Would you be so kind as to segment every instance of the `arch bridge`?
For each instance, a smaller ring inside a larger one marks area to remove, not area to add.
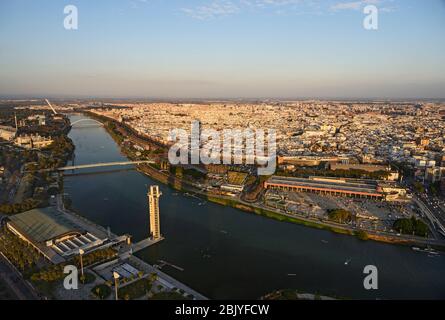
[[[71,127],[72,127],[80,123],[85,122],[91,122],[97,124],[101,126],[103,126],[105,125],[101,122],[97,120],[89,118],[84,118],[86,119],[81,119],[77,120],[72,123],[71,122]]]

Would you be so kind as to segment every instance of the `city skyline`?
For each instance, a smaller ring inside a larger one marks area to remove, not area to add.
[[[2,1],[0,13],[0,67],[2,71],[0,82],[0,96],[5,97],[136,98],[183,99],[278,98],[288,99],[309,98],[332,99],[390,99],[445,98],[445,63],[442,57],[445,47],[441,37],[445,28],[445,23],[442,18],[445,12],[445,1],[433,0],[428,2],[391,0],[331,1],[262,0],[202,1],[109,1],[100,4],[80,0],[76,1],[51,2]],[[379,30],[367,30],[363,29],[364,5],[373,4],[379,9]],[[78,8],[79,30],[64,30],[64,6],[71,4]]]

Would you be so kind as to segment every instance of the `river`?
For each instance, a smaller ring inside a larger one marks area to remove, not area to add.
[[[183,272],[166,265],[162,270],[210,298],[223,299],[257,298],[275,289],[290,288],[297,289],[301,292],[317,293],[355,299],[445,299],[445,256],[430,257],[424,253],[415,252],[411,248],[369,241],[364,242],[353,237],[274,220],[211,203],[183,195],[168,187],[160,185],[163,194],[160,201],[161,217],[161,230],[165,240],[139,253],[140,258],[153,264],[162,259],[181,267]],[[65,190],[72,199],[74,208],[85,217],[119,234],[129,233],[136,242],[149,235],[147,192],[148,185],[160,184],[135,170],[112,170],[104,168],[78,171],[79,175],[67,176],[65,180]],[[88,122],[82,122],[71,130],[69,135],[76,147],[74,163],[81,164],[126,160],[119,148],[103,127],[88,126]],[[378,269],[378,290],[365,290],[363,284],[365,265],[375,265]],[[71,116],[72,122],[84,116]]]

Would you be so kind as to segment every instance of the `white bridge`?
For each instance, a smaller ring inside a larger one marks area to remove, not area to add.
[[[78,165],[62,167],[55,169],[58,171],[67,171],[79,169],[95,168],[104,167],[119,166],[136,165],[148,163],[156,163],[152,160],[147,160],[143,161],[136,161],[116,162],[100,163],[92,164]]]
[[[94,119],[86,118],[84,119],[82,119],[75,121],[72,123],[71,124],[72,127],[76,125],[77,124],[84,122],[91,122],[97,124],[101,126],[103,126],[105,125],[101,122]]]
[[[98,168],[103,167],[124,166],[132,165],[147,164],[153,164],[156,162],[152,160],[144,160],[142,161],[131,161],[115,162],[101,163],[89,164],[77,165],[61,167],[53,169],[45,169],[39,170],[37,171],[44,172],[48,172],[57,171],[61,172],[79,169]]]

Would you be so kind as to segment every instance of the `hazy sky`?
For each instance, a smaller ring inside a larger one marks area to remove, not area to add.
[[[0,96],[25,95],[30,96],[186,98],[263,97],[320,97],[445,98],[445,0],[144,0],[0,0]],[[363,29],[363,6],[374,3],[379,9],[379,29],[374,32]],[[79,17],[79,30],[70,31],[63,29],[64,7],[69,4],[77,5]]]

